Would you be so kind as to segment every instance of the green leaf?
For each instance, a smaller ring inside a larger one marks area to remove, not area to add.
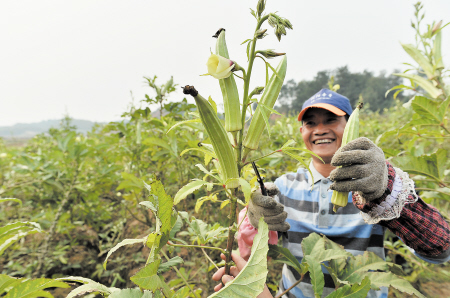
[[[426,297],[417,290],[407,281],[389,272],[388,273],[384,272],[369,272],[365,274],[370,278],[371,284],[377,287],[388,287],[390,286],[404,293],[413,294],[420,298],[424,298]]]
[[[184,262],[182,258],[178,256],[177,256],[173,258],[172,258],[166,262],[160,265],[157,273],[160,274],[165,272],[170,269],[170,268],[179,265],[177,264],[181,264]]]
[[[240,44],[241,45],[242,45],[252,40],[253,39],[247,39]]]
[[[181,125],[189,123],[201,123],[201,119],[199,118],[195,119],[193,119],[181,121],[178,122],[169,128],[169,130],[167,130],[166,134],[167,134],[173,129]]]
[[[441,148],[434,153],[426,155],[422,155],[417,157],[413,156],[405,156],[397,157],[393,158],[393,163],[404,171],[412,174],[416,174],[426,176],[440,182],[444,179],[444,172],[446,168],[447,155],[447,151]]]
[[[107,261],[111,254],[118,250],[120,248],[124,246],[139,243],[144,244],[147,237],[143,237],[145,238],[137,239],[127,239],[123,240],[112,248],[108,253],[103,264],[103,268],[106,270]]]
[[[157,290],[162,289],[164,293],[167,297],[172,297],[172,293],[161,277],[157,275],[157,273],[160,263],[160,259],[147,265],[143,268],[136,274],[129,279],[141,288],[154,292]]]
[[[162,147],[166,149],[170,152],[172,152],[172,149],[170,145],[166,140],[158,138],[154,138],[153,137],[145,139],[142,143],[145,145],[150,146],[158,146]]]
[[[210,103],[212,107],[215,112],[216,114],[217,112],[217,106],[215,102],[214,101],[210,95],[208,98],[208,102]]]
[[[190,151],[199,151],[205,154],[206,155],[212,156],[212,157],[217,159],[217,157],[214,151],[202,148],[189,148],[184,150],[180,153],[180,157],[181,156]]]
[[[282,247],[283,246],[273,245],[269,244],[269,249],[268,256],[272,258],[274,263],[283,263],[288,265],[295,269],[298,273],[303,274],[305,273],[304,266],[301,265],[295,256],[293,256],[289,249]]]
[[[158,213],[158,217],[161,223],[160,234],[161,232],[161,238],[159,248],[160,249],[165,245],[169,239],[169,235],[172,228],[171,222],[172,216],[172,209],[174,205],[174,201],[170,195],[167,195],[162,184],[159,180],[154,180],[151,184],[152,194],[157,197],[159,202]]]
[[[278,115],[283,116],[282,114],[272,108],[261,103],[258,104],[260,105],[265,109],[266,109],[271,113],[277,114]]]
[[[431,82],[424,78],[417,75],[402,73],[396,73],[392,74],[394,75],[412,80],[425,90],[430,96],[434,98],[438,98],[442,93],[442,91],[436,88]]]
[[[196,190],[200,188],[208,182],[201,180],[194,180],[183,187],[178,191],[174,198],[174,205],[176,205],[188,195],[192,193]]]
[[[290,147],[296,143],[297,142],[292,139],[288,140],[280,149],[283,149],[287,147]]]
[[[358,283],[362,281],[364,274],[370,270],[389,270],[389,264],[372,252],[365,251],[363,255],[359,255],[352,258],[348,260],[347,264],[344,269],[338,273],[340,279],[347,281],[351,283]]]
[[[152,211],[156,216],[157,214],[157,210],[155,206],[154,206],[152,202],[148,201],[143,201],[138,204],[146,207]]]
[[[215,297],[221,297],[225,298],[234,297],[243,297],[241,298],[257,297],[264,289],[264,285],[266,281],[267,271],[268,234],[269,230],[267,225],[264,221],[263,217],[260,217],[258,232],[254,239],[250,257],[246,265],[234,279],[228,283],[219,291],[209,296],[210,298]]]
[[[22,282],[26,278],[14,278],[4,274],[0,274],[0,295],[8,288],[12,286],[14,286],[14,284],[18,284]]]
[[[241,186],[242,190],[242,191],[244,194],[245,199],[246,203],[248,203],[250,199],[251,195],[251,187],[249,183],[244,179],[243,178],[239,178],[239,182]]]
[[[443,114],[439,108],[439,103],[422,96],[415,96],[411,103],[411,105],[414,111],[419,114],[422,119],[422,117],[434,120],[439,124],[442,123],[443,119],[445,115],[445,111],[444,109]]]
[[[434,76],[434,72],[433,67],[427,58],[421,53],[419,49],[417,49],[415,45],[409,44],[401,44],[403,48],[419,65],[424,71],[428,78],[428,79],[432,79]]]
[[[110,298],[152,298],[153,296],[151,292],[147,291],[142,292],[140,289],[122,289],[120,290],[115,292],[108,296]]]
[[[361,284],[356,283],[351,286],[349,285],[343,285],[345,286],[339,288],[326,297],[327,298],[365,298],[371,287],[369,286],[371,285],[369,277],[365,277],[361,283]]]
[[[138,178],[132,174],[124,172],[122,172],[121,175],[124,180],[122,181],[116,189],[119,190],[123,189],[127,190],[131,190],[140,191],[143,189],[144,185],[143,181]]]
[[[20,239],[28,235],[42,232],[41,228],[39,224],[34,222],[14,222],[16,223],[11,223],[4,226],[0,228],[0,257],[5,250],[15,242]]]
[[[23,298],[46,297],[54,297],[49,293],[42,290],[50,288],[70,288],[70,286],[63,282],[56,280],[44,278],[39,278],[37,279],[25,280],[20,283],[15,285],[3,298]]]
[[[304,258],[306,262],[308,265],[308,270],[310,273],[311,283],[316,297],[320,298],[323,292],[324,284],[324,275],[322,271],[320,263],[312,256],[307,254]]]
[[[22,201],[18,199],[14,198],[0,198],[0,203],[1,203],[9,201],[15,202],[19,203],[20,206],[22,206]]]

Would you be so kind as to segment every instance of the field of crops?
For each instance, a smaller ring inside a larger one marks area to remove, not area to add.
[[[9,144],[0,138],[0,297],[52,297],[44,293],[45,288],[56,297],[66,297],[74,288],[85,297],[97,297],[98,293],[112,297],[206,297],[214,293],[211,278],[221,260],[220,254],[226,247],[230,233],[236,233],[229,225],[237,204],[239,210],[248,203],[251,188],[256,185],[254,173],[249,163],[238,163],[240,176],[227,180],[214,139],[208,133],[195,105],[185,100],[169,102],[170,95],[178,86],[174,81],[160,82],[155,78],[146,78],[150,91],[141,107],[132,107],[123,114],[123,121],[95,127],[87,134],[77,133],[69,118],[63,119],[60,126],[36,137],[21,145]],[[435,206],[446,219],[450,219],[450,84],[445,85],[448,74],[438,51],[441,27],[429,26],[427,30],[415,32],[423,41],[416,46],[404,44],[405,58],[409,55],[417,62],[416,69],[398,75],[410,82],[391,91],[405,91],[407,102],[395,101],[391,107],[383,110],[361,109],[359,134],[370,139],[382,148],[387,159],[410,174],[415,183],[416,191],[424,201]],[[302,142],[296,113],[275,116],[275,111],[261,103],[258,108],[264,110],[260,119],[264,129],[257,150],[252,150],[247,160],[256,160],[266,181],[272,181],[282,174],[309,164],[310,156]],[[403,278],[427,297],[450,297],[450,265],[446,264],[436,265],[420,260],[392,233],[386,233],[385,242],[387,261],[401,265]],[[270,259],[268,263],[267,285],[273,294],[277,291],[282,261]],[[259,95],[255,91],[244,104],[255,119],[258,112],[251,105]],[[405,289],[394,284],[390,289],[390,297],[405,297]],[[234,138],[230,133],[227,142],[235,147],[242,145],[242,136]],[[160,105],[161,113],[155,118],[147,105]],[[267,71],[281,73],[281,67],[274,68],[284,58],[278,58]],[[228,118],[219,111],[220,126]],[[265,87],[280,78],[275,73]],[[228,185],[239,180],[236,192]],[[331,80],[328,87],[340,91]],[[216,104],[209,100],[208,107],[217,109]],[[250,123],[244,123],[243,131],[248,131]],[[268,240],[261,236],[261,243]]]

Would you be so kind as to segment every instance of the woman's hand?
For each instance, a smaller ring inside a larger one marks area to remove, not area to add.
[[[234,253],[231,254],[232,259],[236,265],[230,267],[230,275],[225,275],[225,267],[220,268],[211,278],[215,281],[220,281],[224,282],[215,286],[214,289],[217,293],[223,286],[225,284],[229,282],[234,279],[245,266],[248,263],[238,255]],[[265,284],[263,292],[257,298],[273,298],[269,290]],[[224,261],[226,258],[224,254],[221,254],[221,257]]]

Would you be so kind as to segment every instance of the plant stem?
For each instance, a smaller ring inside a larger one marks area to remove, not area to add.
[[[201,248],[202,250],[202,251],[208,260],[214,265],[216,269],[220,269],[219,268],[213,261],[209,256],[204,249],[205,248]]]
[[[230,198],[231,202],[229,218],[229,225],[228,229],[229,229],[228,235],[226,252],[225,253],[226,257],[225,270],[225,274],[229,275],[230,273],[230,268],[229,264],[231,261],[231,254],[234,241],[235,229],[233,229],[236,218],[237,199],[236,197],[232,197]],[[236,189],[235,192],[237,191]]]
[[[184,282],[190,290],[191,292],[194,296],[195,297],[201,298],[200,296],[196,295],[196,294],[191,287],[187,281],[181,273],[176,266],[171,267],[174,268],[178,275]],[[166,253],[163,251],[161,251],[164,256],[168,262],[170,260]]]
[[[243,104],[243,108],[241,117],[242,127],[241,132],[238,138],[238,149],[237,160],[239,165],[241,160],[242,144],[244,130],[245,124],[245,120],[247,108],[249,101],[249,90],[250,80],[253,64],[255,57],[255,51],[257,38],[253,37],[252,41],[249,41],[252,43],[250,52],[249,53],[249,58],[248,65],[246,73],[244,77],[244,85]],[[264,21],[268,19],[269,15],[266,15],[258,20],[255,32],[259,30]]]
[[[222,249],[218,247],[203,246],[199,245],[189,245],[179,244],[175,244],[171,242],[166,243],[171,246],[178,247],[199,248],[203,249],[205,248],[207,249],[218,250],[225,254],[226,253],[225,250]]]
[[[303,279],[304,275],[302,275],[300,279],[293,284],[292,286],[287,289],[282,293],[281,294],[276,296],[275,298],[279,298],[286,294],[287,293],[293,288],[300,283]]]

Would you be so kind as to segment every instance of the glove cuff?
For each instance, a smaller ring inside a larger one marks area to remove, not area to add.
[[[384,192],[380,197],[373,200],[369,201],[364,200],[361,195],[356,192],[353,192],[352,197],[354,205],[363,212],[366,213],[370,212],[374,208],[379,205],[385,200],[387,196],[391,194],[396,176],[396,172],[393,166],[386,160],[387,174],[387,181],[386,188]]]
[[[391,191],[382,201],[375,205],[371,202],[371,208],[367,213],[362,210],[361,214],[365,222],[371,224],[375,224],[383,220],[391,220],[400,217],[401,212],[406,204],[415,203],[418,199],[418,197],[414,190],[414,183],[412,179],[410,179],[408,174],[397,168],[393,168],[395,173],[394,179],[392,185]],[[353,195],[353,200],[356,201],[360,200],[359,194]],[[368,203],[364,205],[367,207]]]

